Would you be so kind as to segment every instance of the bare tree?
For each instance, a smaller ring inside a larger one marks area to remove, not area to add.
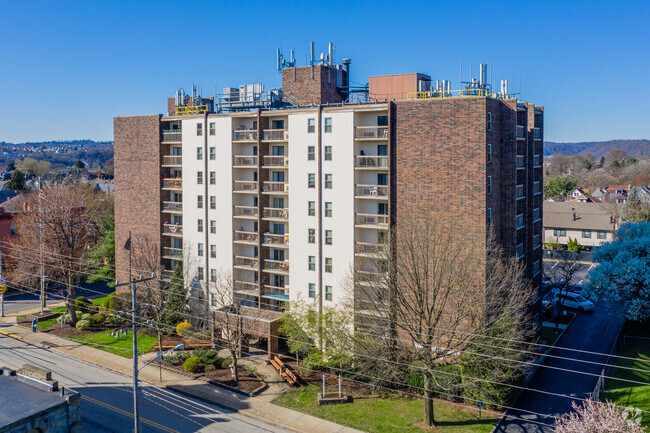
[[[558,291],[560,295],[568,292],[574,275],[580,268],[580,264],[576,261],[575,257],[572,257],[573,252],[567,251],[555,251],[550,258],[545,259],[548,265],[543,266],[542,272],[549,286],[553,289]],[[564,299],[561,295],[559,299],[557,312],[564,307]]]
[[[88,253],[97,242],[99,238],[98,222],[102,219],[104,211],[110,204],[103,201],[103,197],[92,193],[91,188],[82,184],[72,186],[56,186],[45,188],[43,198],[39,198],[38,192],[27,194],[25,198],[25,212],[18,214],[15,218],[17,236],[10,240],[13,253],[13,278],[21,284],[34,284],[41,272],[41,263],[48,278],[64,282],[67,290],[66,302],[72,326],[77,320],[75,309],[75,283],[86,275],[87,268],[85,264]]]
[[[438,373],[441,362],[461,363],[461,354],[471,352],[478,357],[484,340],[498,334],[498,341],[525,340],[531,337],[531,310],[533,293],[523,276],[523,270],[515,258],[507,258],[489,236],[481,242],[467,236],[463,230],[445,214],[432,214],[425,220],[417,220],[405,211],[391,233],[392,241],[358,262],[354,271],[355,335],[355,354],[369,359],[376,358],[402,362],[376,362],[371,365],[383,377],[395,378],[400,374],[400,363],[416,363],[424,377],[424,418],[427,425],[435,424],[433,401],[436,390],[448,393],[458,391],[450,389],[449,377]],[[516,360],[508,343],[493,351],[489,356],[494,358],[496,352],[502,352],[504,359]],[[463,387],[479,386],[478,382],[464,382]],[[503,372],[514,368],[498,368]]]
[[[603,403],[588,399],[580,406],[573,401],[572,406],[575,411],[564,415],[556,419],[555,428],[555,433],[604,433],[615,432],[642,433],[646,431],[640,423],[627,408],[621,407],[616,405],[610,401]]]

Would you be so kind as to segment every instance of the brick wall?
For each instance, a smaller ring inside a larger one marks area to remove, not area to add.
[[[115,221],[116,269],[117,279],[121,281],[129,281],[129,251],[124,248],[129,236],[129,229],[132,235],[131,251],[137,242],[153,242],[161,251],[161,180],[160,169],[161,161],[160,138],[160,115],[120,117],[114,118],[115,197]],[[121,290],[128,291],[128,286]]]
[[[295,104],[302,105],[334,103],[339,103],[343,101],[342,95],[337,88],[337,70],[324,65],[318,65],[282,69],[282,88],[285,101]]]

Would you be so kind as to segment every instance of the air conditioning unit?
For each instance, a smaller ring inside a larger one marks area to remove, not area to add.
[[[288,183],[284,185],[284,192],[287,192],[288,194],[289,190],[289,185]]]

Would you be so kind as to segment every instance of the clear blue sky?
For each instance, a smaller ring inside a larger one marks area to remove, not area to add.
[[[213,95],[216,81],[219,88],[261,81],[268,88],[281,85],[275,66],[275,49],[280,46],[286,54],[295,47],[299,66],[304,64],[310,41],[315,41],[317,52],[325,51],[330,40],[337,46],[337,58],[351,57],[352,81],[365,84],[369,75],[416,72],[427,73],[435,79],[450,79],[458,89],[460,61],[467,79],[471,60],[477,76],[480,61],[493,65],[493,79],[512,78],[511,89],[518,89],[520,78],[522,98],[545,106],[547,141],[582,141],[618,138],[650,138],[650,1],[519,1],[499,2],[477,1],[416,2],[404,1],[189,1],[64,1],[0,0],[0,141],[14,142],[65,139],[112,140],[113,116],[160,113],[166,110],[166,98],[182,85],[187,91],[193,82],[203,86],[204,96]]]

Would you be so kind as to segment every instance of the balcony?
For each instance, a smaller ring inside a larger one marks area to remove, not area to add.
[[[289,186],[287,182],[279,182],[265,181],[263,184],[263,193],[268,194],[288,194]]]
[[[388,156],[360,156],[355,156],[355,168],[359,169],[374,170],[387,170],[389,166],[389,161]]]
[[[176,224],[170,224],[166,223],[164,224],[163,225],[163,235],[165,235],[177,237],[182,237],[183,230],[182,229],[182,225]]]
[[[289,160],[287,156],[263,156],[263,166],[271,168],[281,168],[288,167]]]
[[[524,244],[522,243],[520,244],[518,244],[516,248],[517,256],[519,258],[523,258],[525,254],[524,253]]]
[[[272,273],[289,274],[289,260],[280,261],[267,259],[264,262],[264,269],[262,270]]]
[[[536,249],[540,247],[541,247],[541,238],[539,234],[537,234],[533,236],[533,248]]]
[[[269,130],[263,130],[263,136],[262,141],[287,141],[289,136],[288,130],[284,129],[273,129]]]
[[[374,286],[372,287],[382,286],[386,285],[388,277],[388,273],[386,272],[369,271],[363,270],[355,270],[354,275],[355,283],[365,285]]]
[[[372,228],[379,228],[384,229],[388,228],[389,219],[389,215],[372,214],[356,213],[356,226],[364,226]]]
[[[238,218],[247,219],[258,219],[258,208],[253,206],[234,206],[234,217]]]
[[[359,126],[355,128],[355,139],[360,140],[388,140],[388,126]]]
[[[541,220],[541,212],[540,208],[534,208],[533,213],[533,218],[534,222]]]
[[[289,216],[289,210],[286,208],[264,208],[263,213],[263,219],[268,220],[276,220],[287,221]]]
[[[182,142],[182,130],[179,129],[175,130],[163,131],[162,136],[162,142],[165,143],[178,143]]]
[[[182,202],[164,201],[163,203],[163,207],[162,211],[164,212],[171,213],[182,213]]]
[[[525,225],[524,214],[520,214],[516,216],[516,226],[517,230],[522,229],[526,226]]]
[[[257,245],[259,240],[259,234],[256,232],[238,231],[234,231],[234,241],[235,243],[251,245]]]
[[[539,181],[535,181],[533,185],[533,191],[535,195],[540,194],[541,194],[541,184]]]
[[[180,155],[164,155],[163,157],[162,166],[165,167],[175,167],[182,166],[182,156]]]
[[[163,180],[162,189],[165,190],[182,190],[182,178],[164,178]]]
[[[534,155],[533,159],[535,168],[536,167],[541,167],[542,165],[542,156],[540,155]]]
[[[516,188],[516,193],[517,199],[521,199],[525,198],[525,189],[524,185],[517,185]]]
[[[538,260],[533,263],[533,267],[532,272],[533,270],[533,276],[535,276],[541,272],[540,265],[540,261]]]
[[[239,193],[258,193],[258,181],[239,181],[235,180],[233,187],[233,191]]]
[[[234,267],[241,269],[248,270],[258,270],[259,264],[259,259],[255,258],[240,256],[235,256]]]
[[[235,280],[234,283],[234,291],[247,293],[248,294],[257,295],[259,291],[259,284],[251,282]]]
[[[237,130],[233,131],[232,140],[234,142],[257,142],[258,136],[258,130],[247,130],[241,129],[243,130]]]
[[[277,234],[265,233],[263,236],[263,245],[271,247],[281,248],[285,248],[289,246],[289,234]]]
[[[355,254],[362,256],[366,256],[373,257],[379,255],[385,255],[387,252],[387,244],[383,243],[377,243],[361,242],[357,241],[359,242],[355,242]]]
[[[257,168],[258,162],[258,156],[247,156],[244,155],[240,156],[233,156],[233,168]]]
[[[541,130],[539,127],[535,127],[533,130],[534,134],[534,140],[542,140],[542,137]]]
[[[182,248],[164,247],[163,252],[163,258],[165,258],[173,260],[179,260],[179,261],[183,259],[183,252]]]
[[[262,296],[267,298],[285,301],[289,301],[289,292],[288,294],[289,288],[287,287],[281,287],[268,285],[264,285],[264,292]]]
[[[356,192],[355,196],[358,198],[387,199],[388,199],[389,189],[387,185],[366,185],[360,184],[356,186]]]
[[[525,127],[521,125],[517,125],[516,128],[516,138],[519,140],[523,140],[526,138],[525,135]]]
[[[516,168],[519,170],[525,169],[524,155],[516,155]]]

